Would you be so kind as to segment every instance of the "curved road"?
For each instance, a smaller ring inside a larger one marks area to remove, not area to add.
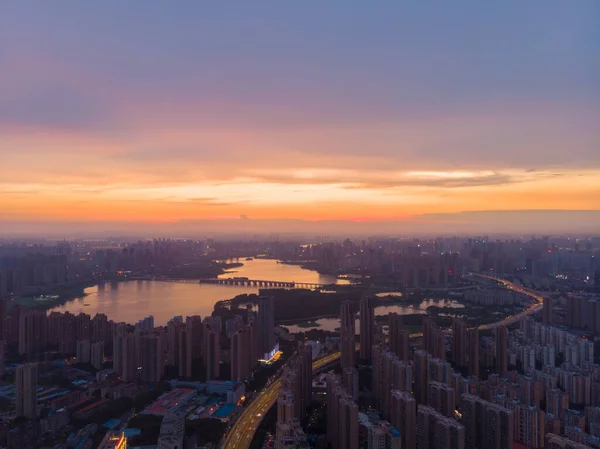
[[[504,288],[528,295],[536,301],[536,303],[522,312],[505,318],[497,322],[479,326],[479,329],[484,330],[493,329],[501,326],[505,326],[513,324],[528,316],[533,314],[541,310],[543,306],[543,297],[535,292],[516,285],[513,283],[503,279],[481,274],[475,274],[473,275],[497,281],[503,284]]]
[[[245,409],[229,431],[222,447],[225,449],[248,449],[256,431],[263,419],[265,414],[271,409],[275,403],[280,389],[279,377],[263,390]],[[495,323],[478,326],[482,330],[492,329],[504,325],[509,325],[514,323],[527,316],[537,312],[542,308],[543,297],[532,291],[523,288],[503,279],[480,274],[474,274],[474,275],[500,282],[507,288],[519,292],[526,294],[536,300],[536,304],[524,311],[512,316],[507,317]],[[336,352],[314,362],[312,367],[314,372],[335,361],[340,358],[340,352]],[[411,334],[411,338],[416,338],[422,336],[421,332],[416,334]]]
[[[265,415],[275,403],[280,389],[279,378],[274,381],[253,400],[246,408],[230,430],[225,440],[223,447],[227,449],[235,449],[248,448],[258,427],[262,421]],[[340,353],[338,352],[315,361],[312,366],[315,372],[340,358]]]

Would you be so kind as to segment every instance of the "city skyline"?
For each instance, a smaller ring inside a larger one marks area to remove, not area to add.
[[[94,227],[121,231],[144,224],[161,232],[173,224],[184,230],[295,230],[387,233],[396,228],[425,232],[450,231],[566,232],[572,224],[576,231],[589,232],[600,225],[600,163],[598,122],[598,42],[593,35],[598,2],[582,1],[574,5],[558,1],[508,2],[491,6],[461,0],[460,5],[400,5],[382,1],[378,6],[305,3],[302,7],[242,5],[232,8],[184,3],[178,9],[156,3],[138,5],[3,5],[0,9],[0,63],[5,69],[0,76],[0,155],[0,226],[9,231],[38,233],[54,226],[68,232]],[[551,220],[531,218],[534,210],[554,211]]]

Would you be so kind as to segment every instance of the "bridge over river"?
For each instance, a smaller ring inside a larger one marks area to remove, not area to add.
[[[174,278],[143,276],[130,277],[129,280],[151,280],[163,282],[190,283],[221,285],[228,285],[252,287],[290,288],[317,289],[327,287],[328,284],[302,282],[269,280],[251,279],[242,277],[224,278]]]
[[[239,286],[258,287],[293,288],[316,289],[321,288],[326,286],[326,284],[288,281],[263,280],[233,277],[235,278],[200,279],[199,282],[202,284],[233,285]]]

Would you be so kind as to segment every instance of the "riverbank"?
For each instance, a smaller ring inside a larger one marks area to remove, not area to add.
[[[318,327],[321,325],[317,323],[317,320],[326,319],[335,319],[339,318],[339,315],[333,315],[325,315],[309,317],[301,320],[297,319],[281,320],[275,322],[276,325],[285,326],[290,325],[294,325],[300,327]],[[312,323],[310,326],[306,323]]]
[[[87,281],[89,282],[78,283],[73,285],[57,287],[50,289],[40,289],[36,292],[20,296],[8,302],[7,307],[9,309],[17,305],[42,310],[49,310],[62,305],[68,302],[80,298],[86,297],[85,289],[98,284],[98,281]]]
[[[103,284],[111,284],[127,282],[131,281],[130,277],[123,276],[118,278],[96,279],[75,283],[69,285],[47,288],[42,287],[29,289],[31,290],[15,298],[7,304],[9,308],[17,305],[42,310],[48,310],[65,305],[69,302],[86,297],[85,289]],[[164,279],[155,279],[156,282],[167,281],[171,278],[178,279],[192,279],[204,277],[215,278],[221,275],[232,271],[227,270],[238,268],[244,265],[243,263],[220,263],[213,260],[210,264],[202,266],[195,265],[191,265],[175,268],[166,272],[158,272],[152,275],[159,276],[164,276]]]
[[[318,262],[314,261],[294,261],[278,260],[279,263],[298,266],[303,269],[315,271],[318,273],[323,275],[334,276],[340,279],[345,279],[339,276],[339,274],[331,270],[325,270],[321,268]]]
[[[314,321],[303,321],[305,322],[298,323],[297,326],[301,328],[316,328],[320,327],[320,324],[318,322]]]

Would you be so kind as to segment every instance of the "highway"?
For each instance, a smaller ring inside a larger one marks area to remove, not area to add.
[[[473,275],[500,282],[508,289],[511,290],[528,295],[536,301],[536,303],[522,312],[505,318],[497,322],[479,326],[479,329],[484,330],[494,329],[500,326],[506,326],[511,325],[530,315],[531,315],[541,310],[543,306],[543,297],[535,292],[524,288],[506,280],[482,274],[474,274]]]
[[[227,449],[248,449],[256,431],[257,430],[265,415],[276,402],[280,387],[279,377],[269,385],[245,409],[229,431],[222,448]],[[533,298],[537,303],[524,311],[512,316],[507,317],[495,323],[479,326],[479,329],[484,330],[493,329],[500,326],[512,324],[527,316],[537,312],[542,309],[543,297],[536,293],[518,286],[508,281],[490,276],[479,274],[473,274],[475,275],[500,282],[507,288],[519,292],[526,294]],[[313,364],[313,373],[318,370],[340,358],[340,351],[317,360]],[[422,333],[410,334],[411,338],[421,337]]]
[[[248,449],[254,435],[265,415],[275,403],[280,389],[280,382],[278,378],[269,385],[245,409],[230,430],[224,442],[223,448],[230,449]],[[335,361],[340,358],[340,353],[337,352],[315,361],[312,366],[314,372]]]

